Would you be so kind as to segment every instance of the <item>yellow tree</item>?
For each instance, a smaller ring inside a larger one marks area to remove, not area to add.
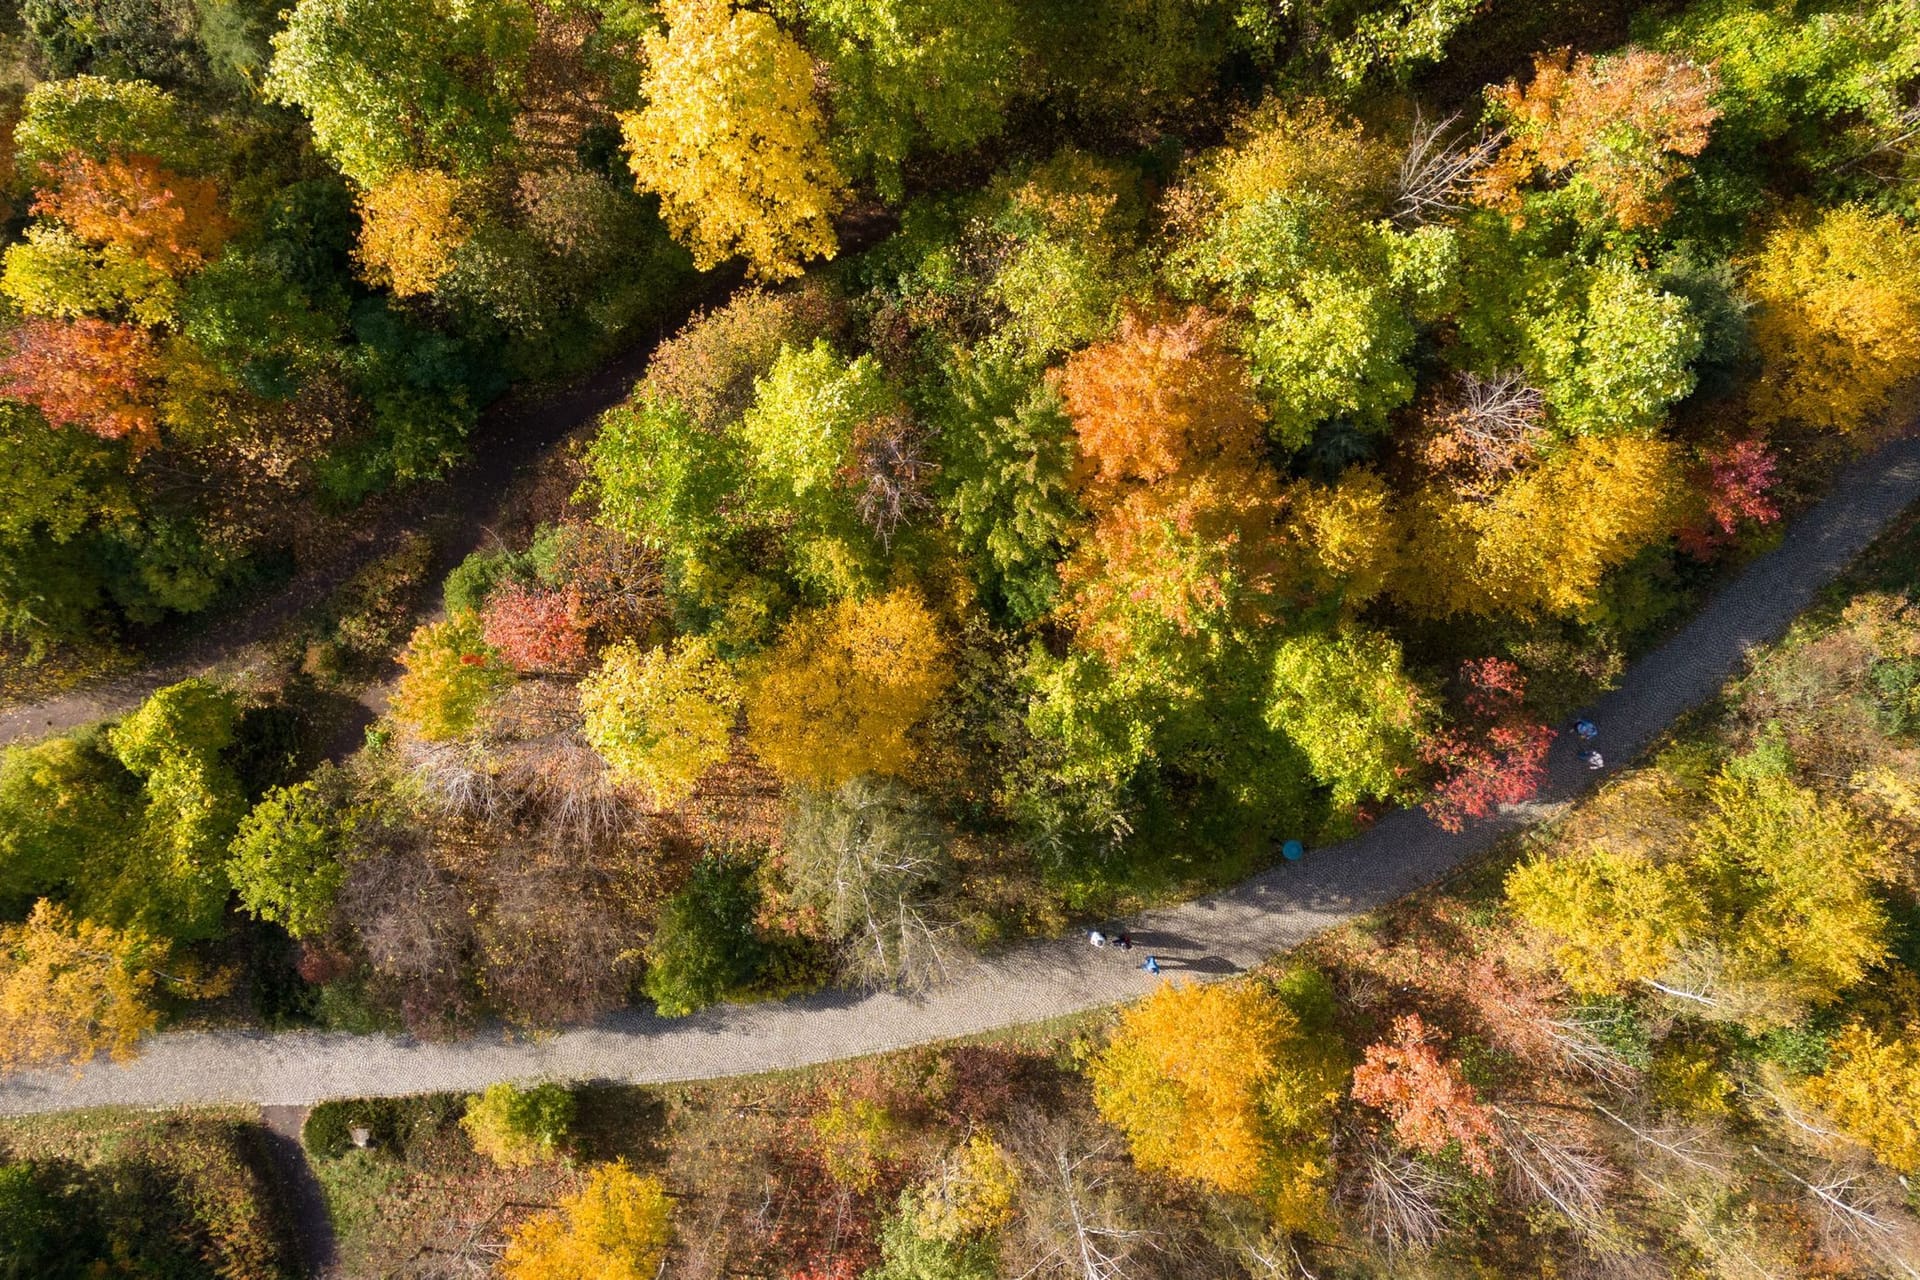
[[[1909,229],[1897,216],[1850,206],[1827,211],[1813,220],[1787,223],[1769,235],[1746,283],[1757,304],[1753,334],[1764,360],[1762,379],[1755,396],[1757,409],[1774,419],[1795,418],[1839,431],[1855,430],[1884,407],[1893,388],[1920,373],[1920,230]]]
[[[158,1015],[152,1001],[160,967],[168,961],[168,945],[135,927],[121,930],[74,917],[66,908],[41,899],[24,923],[0,927],[0,1070],[65,1061],[84,1062],[103,1050],[119,1061],[132,1057],[138,1040],[157,1025]]]
[[[726,758],[740,701],[738,686],[728,668],[702,639],[693,639],[670,650],[664,647],[643,651],[628,641],[606,651],[599,669],[581,684],[580,697],[587,739],[606,760],[614,778],[644,787],[657,807],[668,808],[689,797],[706,771]]]
[[[501,1270],[508,1280],[656,1280],[672,1237],[671,1202],[660,1179],[636,1174],[622,1161],[596,1167],[581,1190],[563,1198],[557,1209],[532,1217],[510,1232]]]
[[[1290,487],[1286,528],[1302,552],[1309,585],[1317,598],[1338,597],[1345,607],[1355,608],[1379,593],[1386,585],[1399,558],[1400,531],[1390,488],[1377,472],[1368,467],[1350,467],[1330,487],[1303,480]]]
[[[361,228],[355,255],[368,282],[390,288],[396,296],[407,297],[430,293],[453,264],[454,256],[469,234],[472,226],[461,206],[465,187],[460,180],[434,170],[403,170],[362,193],[358,200]]]
[[[735,8],[728,0],[667,0],[667,31],[647,36],[646,107],[621,117],[632,170],[641,188],[658,193],[666,222],[704,270],[736,254],[761,278],[799,275],[803,258],[833,255],[836,245],[831,219],[843,200],[844,180],[826,148],[824,117],[813,96],[812,63],[804,49],[767,14]]]
[[[1090,1068],[1095,1102],[1102,1115],[1125,1134],[1139,1166],[1187,1178],[1228,1193],[1250,1194],[1275,1181],[1282,1137],[1309,1118],[1323,1114],[1340,1092],[1343,1072],[1301,1068],[1314,1058],[1293,1011],[1272,989],[1253,982],[1195,986],[1166,985],[1121,1013],[1118,1030]]]
[[[1920,1023],[1907,1028],[1904,1034],[1884,1038],[1857,1021],[1833,1041],[1828,1069],[1806,1082],[1806,1094],[1845,1132],[1871,1149],[1883,1163],[1903,1174],[1920,1173]]]
[[[791,619],[747,689],[748,741],[769,766],[787,780],[829,789],[862,774],[897,775],[907,767],[914,753],[908,734],[952,680],[947,651],[935,620],[916,591],[904,587],[875,598],[845,600]]]
[[[1437,485],[1418,494],[1409,513],[1408,534],[1393,591],[1416,612],[1429,617],[1507,613],[1525,618],[1576,613],[1593,603],[1604,575],[1674,529],[1681,517],[1684,486],[1680,453],[1670,442],[1636,436],[1580,437],[1533,467],[1513,477],[1485,503],[1471,501]]]
[[[1523,921],[1548,941],[1555,962],[1569,986],[1583,995],[1613,994],[1634,983],[1658,977],[1673,963],[1685,941],[1705,924],[1705,907],[1681,866],[1598,847],[1583,855],[1556,857],[1538,856],[1509,872],[1505,886],[1508,904]]]

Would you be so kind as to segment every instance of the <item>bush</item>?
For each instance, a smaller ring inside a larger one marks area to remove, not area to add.
[[[513,678],[502,668],[483,637],[479,620],[469,615],[417,628],[401,661],[406,670],[394,692],[393,715],[414,727],[421,737],[434,741],[451,740],[471,729],[480,706],[495,691]]]
[[[454,618],[480,612],[494,588],[502,582],[526,578],[529,568],[523,556],[503,549],[470,552],[448,575],[443,585],[443,597],[447,615]]]
[[[346,874],[340,857],[354,821],[351,815],[339,812],[338,797],[330,796],[308,781],[270,791],[242,822],[230,849],[227,871],[245,909],[261,919],[280,924],[296,939],[322,933],[331,922],[333,903]]]
[[[765,958],[765,949],[753,931],[761,900],[750,863],[711,854],[696,863],[687,882],[662,908],[650,950],[644,988],[663,1016],[680,1017],[722,999],[755,981]]]
[[[575,1101],[569,1090],[550,1081],[526,1090],[504,1082],[489,1086],[482,1094],[468,1096],[461,1124],[477,1150],[500,1167],[520,1167],[555,1158],[574,1121]]]

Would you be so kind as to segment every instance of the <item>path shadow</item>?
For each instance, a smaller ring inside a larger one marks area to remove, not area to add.
[[[1242,967],[1224,957],[1213,955],[1198,957],[1167,956],[1156,952],[1154,955],[1162,973],[1185,972],[1225,976],[1242,972]]]
[[[308,1109],[300,1106],[262,1106],[261,1111],[267,1152],[291,1225],[303,1275],[316,1280],[329,1276],[337,1262],[336,1240],[323,1192],[298,1136]]]

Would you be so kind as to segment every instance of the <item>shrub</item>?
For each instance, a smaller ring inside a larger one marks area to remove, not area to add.
[[[395,690],[392,704],[395,717],[412,726],[426,740],[441,741],[457,738],[472,728],[480,706],[498,689],[511,680],[484,639],[479,620],[469,615],[417,627],[400,662],[406,669]]]
[[[751,983],[760,972],[765,950],[755,934],[754,923],[761,901],[752,866],[744,861],[710,855],[696,863],[686,884],[662,907],[648,954],[645,990],[663,1016],[679,1017],[715,1002]]]
[[[513,583],[495,590],[488,599],[483,616],[484,639],[507,663],[519,670],[566,670],[578,667],[586,659],[586,639],[580,622],[579,593],[571,588],[544,589]]]
[[[288,787],[277,787],[267,793],[243,821],[231,845],[227,871],[244,907],[258,918],[280,924],[296,939],[323,933],[331,922],[334,900],[347,874],[341,858],[353,826],[352,814],[340,813],[339,797],[323,793],[311,780]]]
[[[642,786],[657,807],[668,808],[689,797],[706,771],[727,757],[740,698],[732,674],[704,640],[696,639],[643,652],[630,642],[617,645],[605,652],[600,668],[582,684],[580,694],[587,739],[606,761],[615,778]]]
[[[477,1150],[502,1168],[530,1166],[536,1162],[555,1158],[574,1121],[575,1101],[571,1093],[558,1083],[546,1082],[526,1090],[504,1082],[489,1086],[482,1094],[469,1096],[461,1123]]]

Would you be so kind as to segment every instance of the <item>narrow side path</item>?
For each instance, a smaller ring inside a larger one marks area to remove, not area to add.
[[[1093,949],[1075,937],[1023,944],[975,962],[946,986],[924,997],[830,993],[778,1003],[722,1007],[674,1021],[634,1011],[532,1044],[489,1036],[429,1045],[403,1037],[233,1032],[162,1034],[130,1065],[27,1073],[0,1082],[0,1113],[40,1112],[109,1104],[151,1105],[223,1102],[295,1105],[333,1097],[476,1089],[497,1080],[543,1077],[655,1083],[803,1066],[1064,1015],[1138,996],[1151,985],[1133,966],[1138,955]],[[1588,712],[1602,728],[1604,750],[1616,770],[1639,754],[1677,716],[1715,693],[1753,647],[1771,641],[1909,505],[1920,500],[1920,438],[1894,442],[1846,469],[1829,497],[1789,528],[1780,547],[1747,568],[1666,645],[1634,665],[1616,689]],[[1595,779],[1564,739],[1550,757],[1551,779],[1540,801],[1456,835],[1441,832],[1418,810],[1395,811],[1360,836],[1251,878],[1234,889],[1128,922],[1129,931],[1176,976],[1210,976],[1240,971],[1329,927],[1370,911],[1434,881],[1508,832],[1589,788]]]
[[[335,1236],[325,1197],[301,1141],[301,1131],[310,1108],[293,1104],[262,1106],[261,1120],[268,1133],[269,1153],[280,1188],[280,1203],[287,1208],[303,1274],[315,1280],[324,1280],[337,1261]]]

